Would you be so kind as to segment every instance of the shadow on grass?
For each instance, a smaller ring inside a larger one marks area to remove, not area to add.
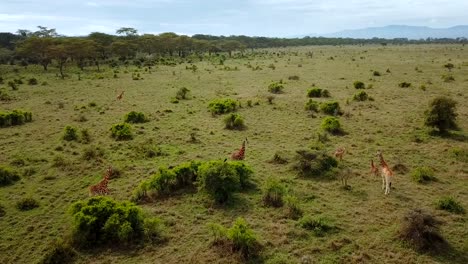
[[[468,136],[462,131],[448,131],[442,132],[435,130],[433,130],[429,132],[430,137],[431,136],[438,137],[451,140],[463,142],[468,142]]]

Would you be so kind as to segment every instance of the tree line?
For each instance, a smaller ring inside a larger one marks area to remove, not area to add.
[[[455,43],[466,43],[466,38],[448,39],[431,39],[411,40],[403,38],[395,39],[382,39],[378,38],[366,39],[310,37],[296,38],[276,38],[240,36],[217,36],[198,34],[191,36],[179,35],[169,32],[157,35],[149,34],[139,35],[136,29],[128,27],[124,27],[117,30],[115,35],[98,32],[94,32],[82,37],[71,37],[59,35],[55,29],[39,26],[37,31],[32,31],[21,29],[14,33],[0,33],[0,64],[19,64],[25,66],[29,64],[41,65],[46,72],[51,62],[55,61],[63,77],[63,67],[67,61],[73,61],[81,69],[88,65],[94,64],[99,69],[99,65],[110,58],[117,58],[122,61],[136,58],[138,54],[148,57],[177,57],[184,58],[190,55],[196,55],[200,56],[224,53],[230,57],[236,51],[242,52],[262,48],[319,45],[347,45],[378,44],[382,45],[393,44]]]

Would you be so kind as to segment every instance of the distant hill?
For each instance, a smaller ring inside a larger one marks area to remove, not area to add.
[[[363,38],[367,39],[376,37],[389,39],[398,38],[418,39],[435,38],[468,38],[468,25],[463,25],[446,28],[433,28],[421,26],[392,25],[391,25],[383,27],[371,27],[362,29],[350,30],[346,30],[329,34],[323,34],[320,36],[327,37],[356,38]],[[315,34],[311,34],[311,36],[318,36]]]

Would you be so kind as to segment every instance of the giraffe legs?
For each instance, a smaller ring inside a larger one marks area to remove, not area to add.
[[[385,177],[382,173],[381,178],[382,176],[382,190],[385,190],[386,185],[385,182]]]
[[[391,185],[391,176],[385,176],[386,184],[385,193],[386,195],[390,193]]]

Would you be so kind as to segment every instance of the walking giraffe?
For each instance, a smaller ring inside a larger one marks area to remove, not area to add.
[[[239,150],[238,150],[234,152],[231,156],[231,159],[234,160],[244,160],[245,156],[245,148],[246,142],[248,142],[247,138],[243,141],[242,146]]]
[[[90,196],[97,195],[102,195],[109,194],[109,191],[107,185],[113,172],[112,168],[110,165],[107,169],[103,179],[98,183],[89,187],[89,192]]]
[[[336,150],[334,154],[335,158],[339,158],[339,159],[341,162],[344,154],[345,154],[346,150],[344,147],[341,147],[337,149]]]
[[[123,98],[124,92],[123,90],[117,97],[117,100],[121,100]]]
[[[382,182],[382,189],[385,189],[385,193],[386,195],[390,193],[391,186],[393,175],[394,175],[392,171],[387,164],[384,159],[381,151],[378,151],[377,154],[380,160],[380,167],[383,184]]]

